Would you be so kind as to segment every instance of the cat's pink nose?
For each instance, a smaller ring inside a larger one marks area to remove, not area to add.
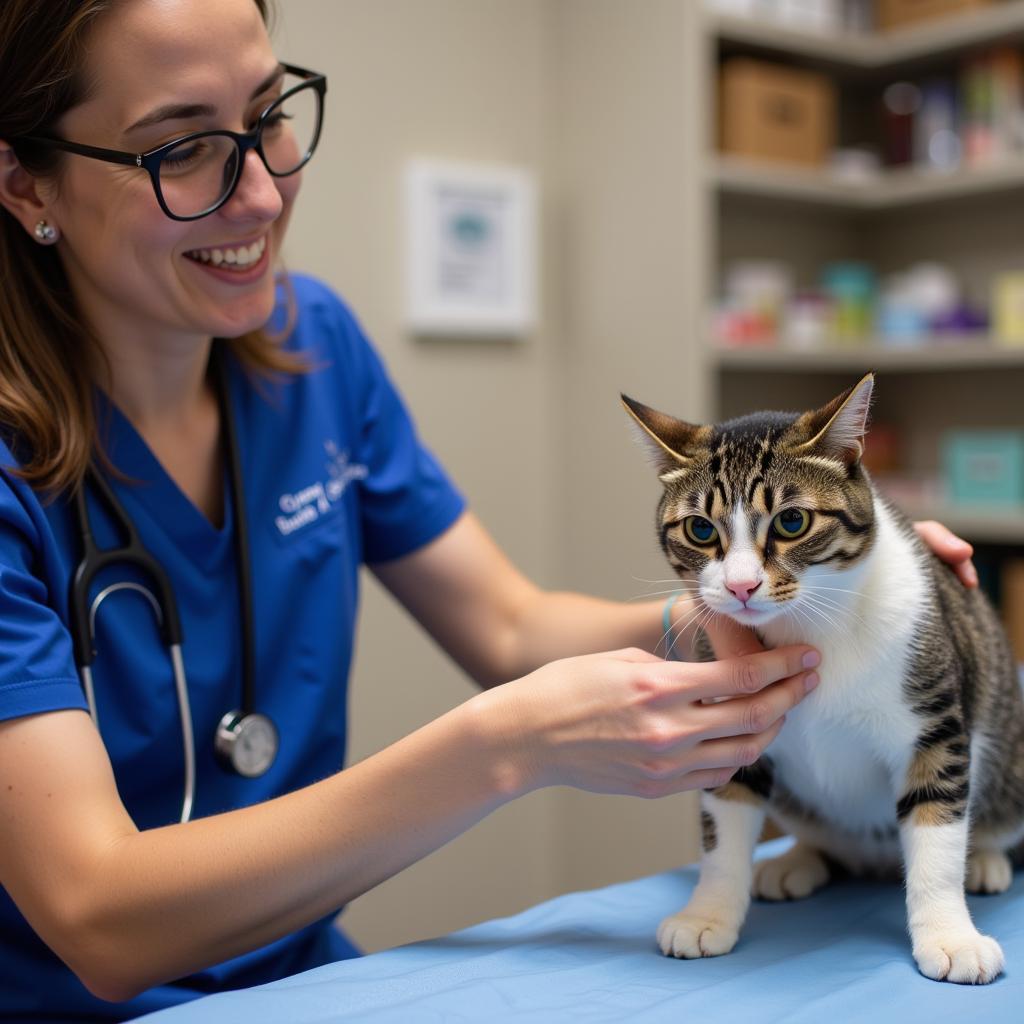
[[[761,581],[749,580],[751,581],[727,582],[726,585],[728,590],[742,602],[746,604],[750,597],[761,585]]]

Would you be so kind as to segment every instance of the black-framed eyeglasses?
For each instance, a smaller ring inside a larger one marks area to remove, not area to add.
[[[228,201],[238,185],[249,149],[255,150],[272,176],[285,177],[298,172],[312,157],[320,137],[327,84],[325,75],[282,63],[283,73],[301,78],[301,83],[288,88],[261,113],[254,127],[245,134],[222,130],[192,132],[145,153],[137,154],[89,146],[50,136],[21,136],[22,141],[108,162],[139,167],[149,172],[159,206],[168,217],[181,221],[195,220],[213,213]]]

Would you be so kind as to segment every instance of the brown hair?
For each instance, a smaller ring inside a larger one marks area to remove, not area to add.
[[[55,247],[36,244],[12,215],[2,209],[0,217],[0,425],[16,450],[21,466],[12,470],[38,489],[53,494],[78,486],[98,445],[90,368],[103,353],[79,311]],[[46,134],[65,112],[85,100],[89,88],[82,71],[88,32],[120,0],[4,0],[0,6],[0,138],[11,142],[23,167],[35,176],[55,176],[62,158],[58,152],[18,141],[25,134]],[[259,375],[300,371],[304,366],[262,330],[224,341],[246,369]],[[254,0],[265,22],[270,22],[272,0]]]

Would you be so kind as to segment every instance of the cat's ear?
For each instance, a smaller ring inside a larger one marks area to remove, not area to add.
[[[796,454],[820,454],[837,459],[847,466],[852,466],[859,461],[863,453],[868,417],[875,376],[869,371],[858,384],[844,392],[821,409],[806,413],[798,419],[794,427],[801,437],[808,438],[794,448]]]
[[[700,428],[657,411],[638,402],[625,395],[620,395],[623,405],[630,415],[636,438],[647,451],[659,473],[690,466],[692,460],[691,451]]]

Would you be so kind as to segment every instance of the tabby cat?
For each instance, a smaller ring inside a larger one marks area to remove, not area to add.
[[[764,755],[720,788],[702,793],[702,859],[699,882],[687,906],[661,924],[657,937],[663,953],[681,958],[721,955],[734,948],[752,894],[771,900],[805,897],[828,882],[831,861],[855,873],[904,871],[912,952],[922,974],[937,980],[987,984],[1003,971],[1000,945],[974,928],[963,890],[993,893],[1008,889],[1013,871],[1007,853],[1024,838],[1024,703],[1015,663],[997,617],[979,590],[969,590],[921,543],[908,519],[876,491],[861,461],[874,376],[870,374],[824,407],[804,414],[764,412],[712,426],[693,426],[622,397],[655,460],[664,489],[658,508],[658,531],[665,556],[708,614],[721,613],[754,630],[766,646],[812,643],[821,653],[820,684],[792,713]],[[784,856],[752,865],[752,856],[766,813],[797,842]]]

